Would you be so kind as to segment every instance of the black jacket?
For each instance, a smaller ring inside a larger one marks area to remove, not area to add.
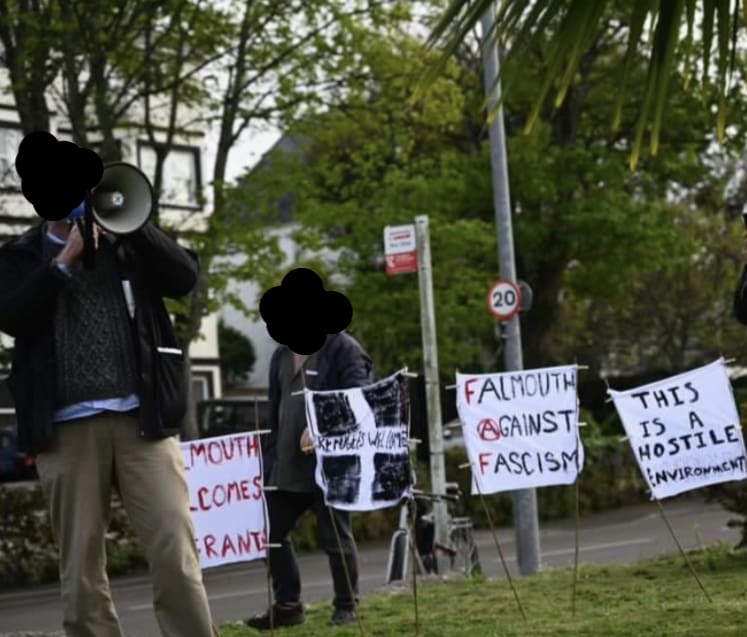
[[[329,335],[316,356],[315,375],[309,374],[306,378],[306,387],[311,390],[324,391],[361,387],[373,382],[372,362],[369,356],[354,337],[345,332]],[[279,411],[281,396],[280,361],[282,353],[288,349],[285,345],[275,349],[270,363],[268,391],[268,427],[272,432],[262,439],[263,459],[263,471],[266,481],[270,478],[272,467],[277,456],[277,434],[279,426]],[[313,471],[309,472],[310,483],[314,484]],[[314,462],[310,460],[309,467],[313,470]],[[298,445],[300,441],[294,441],[294,445]]]
[[[186,406],[183,357],[177,354],[159,352],[157,348],[178,348],[175,333],[162,297],[177,298],[187,295],[196,284],[199,265],[196,254],[182,247],[148,222],[141,230],[118,238],[117,259],[120,272],[129,279],[135,301],[136,347],[139,365],[140,436],[146,439],[161,439],[179,433]],[[53,321],[57,296],[67,283],[66,277],[43,259],[43,222],[0,247],[0,330],[15,338],[11,374],[7,381],[14,400],[18,427],[19,443],[23,451],[34,454],[45,450],[56,436],[53,418],[56,389],[55,351]],[[105,235],[104,240],[114,241]]]

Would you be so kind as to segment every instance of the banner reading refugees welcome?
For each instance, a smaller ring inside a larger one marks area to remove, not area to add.
[[[747,478],[745,463],[745,449],[739,418],[724,360],[720,360],[686,373],[626,391],[607,390],[614,402],[643,475],[654,498],[661,499],[710,485]]]
[[[376,383],[360,388],[332,391],[306,391],[306,402],[308,418],[317,457],[316,481],[325,494],[325,503],[337,509],[355,511],[370,511],[398,505],[402,499],[412,495],[412,479],[408,445],[409,407],[405,378],[400,372]]]
[[[181,444],[190,495],[190,507],[201,565],[203,569],[230,563],[249,561],[265,557],[266,536],[265,527],[265,509],[259,436],[252,432],[186,442]]]
[[[473,476],[472,493],[492,493],[520,489],[574,483],[584,464],[583,449],[578,432],[577,366],[558,367],[491,374],[457,374],[457,407]]]

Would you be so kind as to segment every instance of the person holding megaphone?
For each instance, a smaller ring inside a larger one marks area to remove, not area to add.
[[[123,633],[112,599],[106,571],[105,541],[112,488],[118,492],[151,567],[155,612],[163,637],[212,637],[218,634],[212,621],[195,542],[183,461],[177,437],[186,408],[184,363],[163,298],[180,298],[192,291],[199,272],[198,258],[149,222],[152,201],[149,181],[133,166],[121,163],[104,166],[97,154],[39,131],[23,138],[16,161],[24,195],[43,220],[0,248],[0,330],[14,338],[12,369],[7,383],[15,401],[19,442],[24,452],[37,455],[37,470],[50,517],[52,533],[59,550],[61,592],[64,605],[63,626],[67,637],[122,637]]]

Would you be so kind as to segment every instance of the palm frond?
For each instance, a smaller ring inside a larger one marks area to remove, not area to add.
[[[736,0],[632,0],[627,7],[628,42],[621,74],[620,93],[616,100],[612,129],[619,127],[627,83],[634,57],[643,50],[648,57],[648,68],[643,97],[637,116],[635,140],[631,153],[631,167],[637,166],[645,131],[650,130],[650,153],[657,154],[670,77],[682,61],[686,87],[690,87],[695,16],[703,16],[700,28],[702,79],[701,88],[705,102],[709,100],[708,89],[715,79],[718,107],[716,129],[719,140],[723,137],[728,117],[728,81],[734,70],[738,28],[747,22],[747,5]],[[482,35],[484,40],[510,41],[513,45],[510,55],[502,66],[521,65],[524,53],[532,47],[546,46],[548,61],[541,90],[537,95],[526,124],[526,130],[531,130],[551,90],[555,91],[554,104],[561,104],[574,80],[585,53],[602,27],[605,11],[609,8],[610,0],[499,0],[492,29]],[[439,60],[424,77],[424,84],[432,83],[461,43],[476,27],[494,0],[451,0],[431,32],[426,46],[442,50]],[[648,20],[651,26],[650,47],[642,45],[641,36]],[[715,66],[715,78],[711,74],[712,62]],[[716,52],[712,51],[716,37]]]
[[[661,3],[657,25],[652,57],[658,58],[657,74],[648,78],[649,82],[655,83],[654,96],[654,111],[651,136],[651,152],[653,156],[657,153],[663,112],[666,101],[667,90],[672,73],[674,54],[679,37],[679,32],[684,4],[684,0],[673,0],[669,2]]]
[[[628,43],[621,74],[619,86],[624,86],[626,85],[637,44],[641,37],[646,19],[649,15],[653,8],[653,0],[636,0],[632,12],[629,30]],[[623,91],[619,91],[613,119],[613,130],[618,130],[620,125],[622,112],[623,102],[625,95]]]

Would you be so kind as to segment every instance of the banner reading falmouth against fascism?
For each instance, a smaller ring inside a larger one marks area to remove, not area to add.
[[[654,498],[661,499],[710,485],[747,478],[745,463],[745,448],[738,414],[725,362],[721,359],[710,364],[682,374],[626,391],[607,390],[614,402],[641,470]]]
[[[394,506],[412,494],[412,479],[408,445],[409,405],[405,377],[400,372],[366,387],[334,391],[307,391],[305,395],[308,419],[317,457],[316,482],[324,493],[326,504],[342,510],[369,511]]]
[[[473,476],[472,493],[490,493],[545,486],[573,484],[583,467],[584,455],[578,429],[577,366],[560,366],[548,368],[489,374],[457,374],[457,407]]]
[[[238,434],[181,443],[190,494],[190,507],[202,569],[230,563],[250,561],[265,557],[266,544],[265,519],[265,503],[263,489],[260,442],[257,434],[246,432]]]

